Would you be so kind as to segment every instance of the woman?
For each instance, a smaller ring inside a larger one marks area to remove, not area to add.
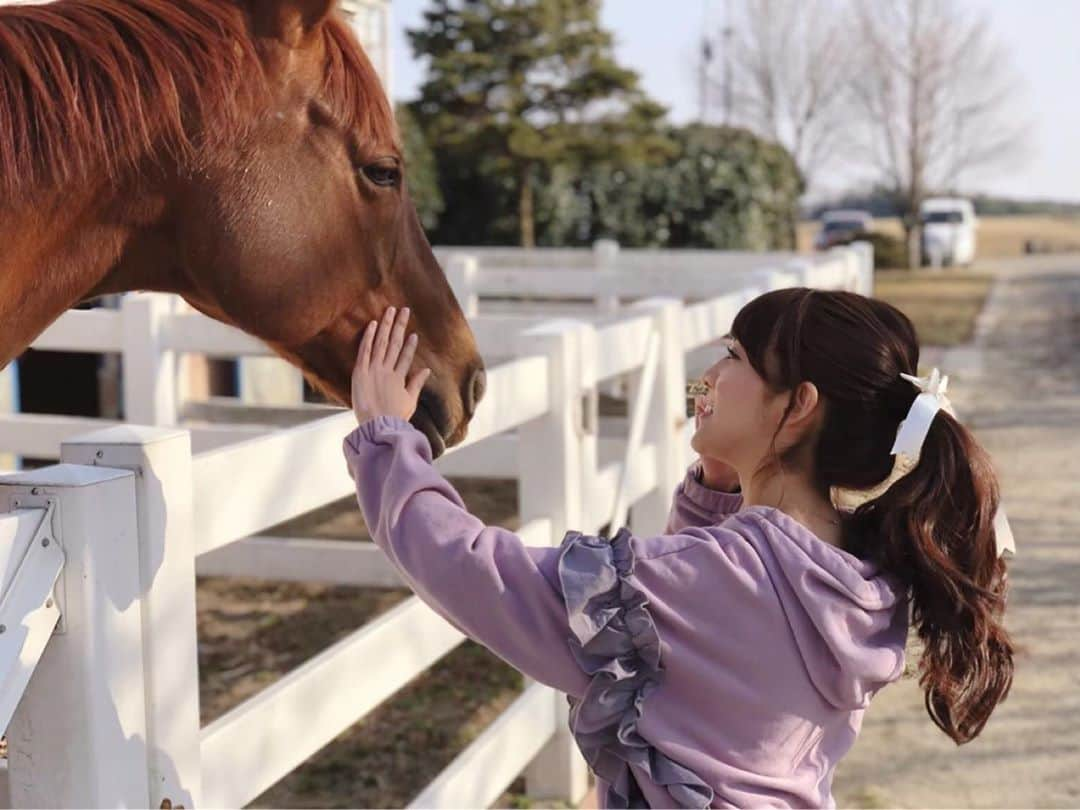
[[[352,383],[358,425],[344,447],[367,525],[413,590],[456,626],[526,674],[569,695],[572,732],[597,778],[600,801],[606,807],[832,806],[831,781],[837,762],[853,745],[871,697],[903,673],[909,618],[923,646],[918,671],[931,721],[959,744],[976,737],[1012,684],[1012,647],[1002,624],[1007,578],[994,541],[998,487],[988,457],[948,409],[943,379],[917,379],[918,344],[911,322],[892,306],[851,293],[788,289],[762,295],[739,312],[722,355],[704,376],[706,392],[698,396],[692,447],[701,455],[675,493],[666,534],[641,539],[624,530],[611,540],[569,532],[559,548],[530,548],[509,531],[481,524],[432,465],[427,439],[407,423],[428,371],[408,377],[417,339],[405,339],[407,310],[368,325]]]

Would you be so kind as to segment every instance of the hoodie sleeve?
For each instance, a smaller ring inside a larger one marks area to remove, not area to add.
[[[677,486],[665,530],[665,534],[673,534],[689,527],[703,527],[717,525],[730,515],[738,511],[742,506],[742,493],[732,493],[713,490],[698,481],[697,476],[700,470],[700,460],[694,462],[688,469],[683,481]]]
[[[487,526],[468,512],[458,493],[432,465],[431,447],[426,437],[407,422],[396,417],[381,416],[363,423],[344,440],[344,451],[349,471],[356,484],[358,502],[375,543],[385,552],[416,595],[466,635],[484,645],[526,675],[570,695],[581,696],[589,681],[570,651],[566,607],[558,587],[558,547],[527,547],[519,537],[503,528]]]

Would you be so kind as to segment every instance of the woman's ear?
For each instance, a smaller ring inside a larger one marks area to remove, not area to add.
[[[805,430],[814,424],[819,410],[820,398],[818,389],[812,382],[803,381],[792,391],[790,401],[790,411],[787,418],[786,425],[801,431]]]

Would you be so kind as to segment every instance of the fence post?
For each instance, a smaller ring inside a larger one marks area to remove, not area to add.
[[[666,523],[674,490],[683,477],[689,462],[689,447],[684,444],[684,428],[687,422],[686,365],[682,338],[683,304],[679,299],[657,297],[644,300],[633,305],[634,311],[653,314],[659,337],[659,351],[655,382],[646,417],[643,442],[655,444],[657,456],[657,487],[631,507],[632,528],[636,533],[650,535],[661,533]],[[612,526],[612,533],[620,527]]]
[[[479,313],[479,293],[477,288],[479,269],[478,259],[474,255],[455,254],[450,257],[446,270],[446,275],[451,287],[466,318],[476,318]]]
[[[123,325],[123,400],[125,421],[136,424],[153,425],[175,425],[177,420],[177,409],[175,352],[168,350],[164,343],[168,319],[172,309],[169,296],[157,293],[138,293],[125,296],[121,306]]]
[[[61,617],[7,729],[10,801],[12,807],[149,807],[141,619],[134,475],[128,471],[63,464],[0,478],[0,510],[54,507],[54,520],[46,539],[60,543],[66,560],[54,590]]]
[[[145,741],[149,771],[150,807],[160,807],[166,799],[174,806],[195,807],[201,804],[200,732],[195,593],[195,551],[192,534],[192,479],[190,437],[188,431],[123,425],[79,436],[62,444],[61,459],[72,464],[98,465],[134,471],[138,538],[137,550],[143,653],[142,681],[145,685]]]
[[[593,261],[597,287],[594,302],[596,314],[601,319],[610,319],[615,317],[620,309],[620,300],[617,293],[618,285],[618,262],[620,246],[617,241],[610,239],[600,239],[593,243]],[[612,397],[620,398],[628,395],[627,387],[623,379],[615,378],[602,386],[604,393]]]
[[[793,274],[797,280],[795,283],[799,286],[810,287],[814,286],[813,281],[815,263],[810,260],[805,258],[796,258],[787,262],[783,268],[785,272]]]
[[[301,407],[304,403],[304,378],[301,371],[279,357],[249,357],[237,357],[237,369],[239,397],[245,404],[282,407]]]
[[[866,296],[872,296],[874,292],[874,252],[873,243],[866,241],[857,241],[851,244],[850,249],[856,253],[856,272],[855,291]]]
[[[620,248],[618,241],[608,239],[601,239],[593,243],[594,268],[598,275],[598,287],[595,299],[596,310],[601,317],[612,316],[618,313],[620,304],[615,286],[611,283],[617,273],[618,259]]]
[[[184,353],[177,356],[175,363],[175,382],[177,402],[176,407],[178,418],[182,418],[187,403],[192,400],[203,400],[211,396],[209,358],[203,354]],[[172,312],[178,315],[196,312],[183,298],[174,298]]]
[[[19,412],[18,361],[14,360],[4,368],[0,370],[0,414],[11,414]],[[0,452],[0,470],[14,470],[19,464],[19,459],[13,454]]]
[[[517,337],[517,353],[521,356],[543,355],[548,359],[549,411],[519,428],[519,511],[522,524],[538,518],[549,518],[552,523],[551,544],[558,545],[567,530],[581,526],[583,501],[582,493],[588,482],[584,480],[581,367],[583,325],[567,319],[557,319],[524,331]],[[552,710],[556,715],[556,732],[525,771],[527,794],[534,799],[557,799],[576,804],[588,790],[588,769],[569,730],[567,701],[560,693],[552,692]]]
[[[761,285],[765,292],[788,288],[800,284],[796,274],[782,268],[774,267],[768,267],[749,272],[749,277],[752,284]]]

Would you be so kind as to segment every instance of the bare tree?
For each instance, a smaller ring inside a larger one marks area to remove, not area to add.
[[[858,59],[852,93],[860,121],[860,138],[863,154],[879,180],[892,190],[905,215],[904,224],[913,265],[918,262],[917,215],[921,202],[933,190],[956,189],[963,174],[998,164],[1019,154],[1028,127],[1013,112],[1016,83],[1010,63],[995,40],[985,19],[961,14],[954,0],[879,0],[855,5]]]
[[[758,134],[782,144],[792,154],[809,187],[843,146],[850,131],[850,107],[848,95],[853,73],[850,43],[851,17],[846,0],[729,0],[727,19],[721,31],[719,67],[711,72],[712,99],[721,103],[727,123],[745,126]]]

